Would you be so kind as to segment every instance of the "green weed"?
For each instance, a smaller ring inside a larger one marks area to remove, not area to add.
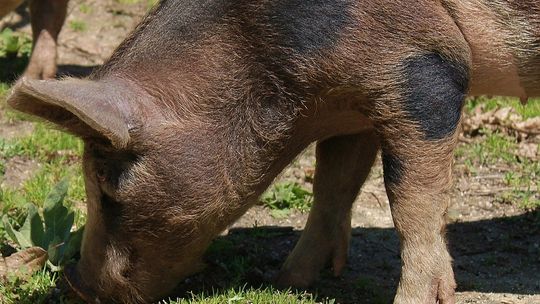
[[[25,221],[18,230],[13,227],[18,224],[7,215],[3,215],[2,220],[3,228],[12,241],[17,244],[20,249],[24,249],[36,246],[40,247],[47,251],[49,260],[48,264],[51,270],[60,270],[58,267],[64,264],[72,258],[79,250],[82,237],[83,228],[73,231],[71,230],[74,223],[75,213],[64,206],[63,202],[68,190],[68,182],[64,179],[55,186],[48,194],[43,203],[43,216],[41,216],[36,206],[31,203],[27,205],[27,215]]]
[[[87,24],[83,21],[77,20],[73,20],[69,22],[69,27],[73,30],[77,32],[83,32],[87,30]]]
[[[197,304],[201,303],[208,304],[243,304],[247,303],[254,304],[266,304],[270,303],[277,304],[307,304],[324,303],[331,304],[335,302],[332,300],[324,300],[322,303],[320,300],[316,300],[312,294],[306,293],[300,293],[288,291],[280,291],[272,288],[256,289],[251,288],[249,289],[242,288],[238,289],[230,289],[220,292],[215,292],[212,294],[207,294],[203,293],[199,294],[192,294],[188,299],[178,299],[167,302],[164,301],[160,303],[177,304]]]
[[[23,34],[15,33],[10,29],[6,27],[0,34],[0,57],[9,57],[13,58],[19,55],[29,56],[31,51],[31,41],[29,37]]]
[[[32,48],[31,39],[28,35],[14,32],[11,29],[7,28],[0,32],[0,83],[4,83],[0,87],[0,95],[3,95],[7,89],[6,82],[11,82],[23,71],[27,64]]]
[[[285,183],[278,183],[268,190],[261,196],[261,200],[265,206],[271,209],[273,217],[286,217],[289,213],[290,210],[294,209],[302,211],[307,211],[311,206],[313,199],[313,194],[296,183],[291,183],[287,182]]]
[[[87,4],[84,3],[79,6],[79,9],[82,13],[87,14],[91,13],[93,10],[91,6]]]

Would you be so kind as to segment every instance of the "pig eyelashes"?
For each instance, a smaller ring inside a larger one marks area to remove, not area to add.
[[[106,178],[107,178],[105,171],[103,168],[97,168],[96,171],[96,175],[99,182],[102,183],[106,182]]]

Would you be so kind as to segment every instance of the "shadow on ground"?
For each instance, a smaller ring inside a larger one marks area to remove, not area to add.
[[[80,78],[89,76],[94,70],[100,66],[100,65],[87,66],[79,65],[59,65],[58,68],[58,76],[56,77],[64,77],[68,76],[73,77]]]
[[[29,59],[28,57],[0,57],[0,67],[3,67],[0,71],[0,83],[7,83],[11,84],[17,80],[22,74],[28,63]],[[68,77],[73,77],[80,78],[89,76],[99,65],[90,66],[76,65],[59,65],[58,68],[57,78]]]
[[[29,61],[28,57],[24,56],[24,57],[9,56],[5,57],[0,57],[0,83],[7,83],[11,84],[21,75]]]
[[[540,294],[540,209],[515,217],[499,218],[474,222],[461,222],[448,225],[447,233],[454,262],[458,291],[472,291],[494,293]],[[272,279],[299,237],[300,233],[287,227],[257,227],[231,230],[227,236],[220,237],[213,244],[205,257],[209,266],[203,273],[189,278],[179,286],[175,294],[180,297],[195,293],[211,293],[216,290],[246,286],[256,288],[269,285]],[[397,235],[393,229],[371,228],[354,228],[353,233],[351,255],[348,267],[342,277],[334,278],[327,272],[322,275],[321,279],[310,291],[316,293],[321,301],[327,298],[334,298],[340,303],[390,303],[393,297],[398,284],[400,262]]]

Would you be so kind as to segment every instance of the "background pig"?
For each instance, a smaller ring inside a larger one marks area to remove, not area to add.
[[[498,2],[348,1],[199,1],[165,1],[149,15],[103,67],[86,80],[21,81],[8,102],[15,108],[50,121],[85,139],[84,167],[88,199],[88,219],[80,263],[70,277],[71,284],[89,301],[146,302],[163,296],[182,278],[198,270],[200,256],[212,238],[243,213],[290,160],[309,143],[318,140],[315,202],[302,238],[284,265],[278,281],[282,284],[300,286],[311,284],[328,260],[338,275],[345,264],[350,233],[350,207],[372,165],[377,150],[382,149],[385,180],[395,224],[401,238],[402,276],[394,303],[453,303],[455,283],[443,232],[452,160],[463,99],[469,94],[537,95],[538,74],[530,67],[537,55],[538,23],[538,5],[514,6],[504,1]],[[475,44],[476,39],[486,38],[482,28],[469,20],[479,12],[492,31],[491,40],[498,48]],[[504,15],[514,16],[526,27],[515,27],[513,22],[494,22]]]
[[[68,0],[31,0],[29,3],[31,18],[33,38],[33,45],[32,54],[28,66],[25,71],[24,75],[29,78],[44,79],[55,77],[57,69],[56,63],[57,55],[57,38],[65,19]],[[24,0],[0,0],[0,19],[13,10],[21,4]]]

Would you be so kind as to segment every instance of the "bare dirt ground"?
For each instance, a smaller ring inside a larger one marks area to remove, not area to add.
[[[473,178],[468,175],[463,159],[458,159],[455,168],[456,185],[452,194],[452,206],[449,212],[448,237],[458,284],[458,303],[540,304],[540,215],[538,211],[527,212],[511,204],[497,203],[487,188],[499,186],[502,182],[496,168],[482,168],[480,174]],[[393,297],[399,278],[399,245],[392,221],[382,179],[382,169],[379,161],[353,208],[353,235],[349,263],[342,277],[334,278],[328,273],[323,274],[321,279],[310,291],[316,292],[320,298],[335,298],[337,303],[389,303]],[[216,242],[227,250],[210,251],[207,256],[209,266],[206,271],[187,280],[179,287],[178,294],[192,290],[208,290],[246,284],[256,287],[270,282],[301,233],[308,214],[296,212],[284,219],[275,219],[263,206],[254,206]],[[59,41],[59,53],[60,71],[65,74],[83,75],[89,73],[93,67],[102,63],[142,17],[148,8],[145,1],[130,5],[111,0],[75,0],[70,3],[69,15]],[[311,147],[279,178],[296,181],[309,188],[315,162],[313,148]],[[17,158],[6,165],[14,177],[2,182],[19,183],[38,166]],[[0,26],[9,25],[21,31],[29,32],[28,17],[23,13],[14,13],[0,21]],[[20,136],[31,131],[31,125],[13,126],[3,118],[0,123],[0,137]],[[234,263],[239,263],[249,268],[240,282],[230,282],[230,276],[235,272]],[[69,24],[74,22],[85,22],[85,31],[77,31]],[[83,3],[91,9],[80,9]]]

